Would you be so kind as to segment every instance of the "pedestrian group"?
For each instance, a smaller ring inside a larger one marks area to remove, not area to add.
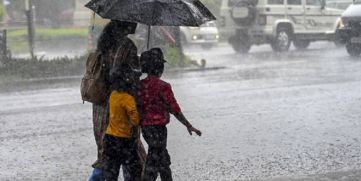
[[[125,181],[155,181],[159,174],[162,181],[172,181],[172,173],[170,168],[171,160],[167,148],[167,129],[166,125],[169,123],[171,114],[186,127],[189,133],[195,132],[200,137],[202,132],[192,126],[182,113],[181,109],[176,100],[170,84],[161,79],[166,61],[160,48],[153,48],[142,53],[139,58],[137,51],[137,47],[127,35],[134,34],[138,24],[124,21],[111,20],[104,28],[98,42],[96,51],[101,55],[99,61],[102,61],[105,72],[105,82],[110,91],[107,99],[102,103],[93,103],[93,124],[94,134],[98,152],[97,159],[93,165],[94,169],[88,181],[117,181],[121,167],[123,175]],[[140,138],[140,131],[148,146],[147,155]],[[147,74],[146,78],[140,80],[142,73]]]

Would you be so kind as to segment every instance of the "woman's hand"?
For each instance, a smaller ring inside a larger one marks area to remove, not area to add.
[[[187,127],[187,129],[190,135],[192,135],[192,132],[194,132],[199,136],[203,135],[202,134],[201,131],[197,129],[192,126],[188,126],[190,127]]]

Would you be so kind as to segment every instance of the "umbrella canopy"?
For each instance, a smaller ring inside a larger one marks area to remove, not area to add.
[[[92,10],[98,14],[103,18],[122,21],[126,21],[140,23],[152,26],[199,26],[208,21],[216,20],[215,16],[198,0],[92,0],[84,6]]]

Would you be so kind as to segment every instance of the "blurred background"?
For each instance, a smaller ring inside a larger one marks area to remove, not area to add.
[[[26,57],[29,53],[28,19],[26,11],[31,10],[32,14],[33,37],[34,51],[37,56],[57,57],[58,56],[72,56],[84,54],[88,50],[93,47],[100,32],[106,21],[98,20],[94,21],[91,11],[84,6],[88,0],[0,0],[0,29],[7,29],[7,44],[9,52],[16,57]],[[216,16],[219,14],[219,9],[221,1],[213,0],[205,0],[203,1]],[[210,45],[205,45],[204,48],[210,48]],[[217,26],[214,22],[211,26]],[[166,35],[160,38],[166,38]],[[97,15],[96,19],[100,19]]]
[[[180,181],[210,180],[215,181],[247,180],[258,181],[359,181],[361,177],[361,60],[361,19],[340,17],[349,6],[360,7],[361,1],[351,6],[352,0],[200,0],[217,16],[217,21],[206,23],[200,27],[151,27],[151,47],[161,46],[168,62],[163,78],[171,84],[183,111],[194,125],[204,133],[201,138],[188,136],[184,127],[173,118],[169,127],[169,151],[172,157],[172,168],[175,180]],[[91,165],[96,157],[96,147],[93,136],[92,105],[81,100],[79,88],[88,51],[94,50],[100,32],[108,21],[94,15],[84,6],[89,0],[0,0],[0,163],[0,180],[86,180],[92,170]],[[146,49],[147,29],[144,25],[139,25],[136,34],[131,37],[137,45],[139,54]],[[356,24],[351,32],[354,45],[344,47],[352,41],[340,41],[334,36],[337,30]],[[296,18],[297,13],[302,15],[301,19]]]

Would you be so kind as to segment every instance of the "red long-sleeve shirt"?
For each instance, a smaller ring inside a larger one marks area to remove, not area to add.
[[[155,76],[149,76],[144,79],[140,81],[140,106],[142,114],[142,118],[141,125],[144,126],[161,125],[165,125],[169,123],[170,117],[170,113],[175,114],[181,112],[181,110],[175,98],[170,84],[166,82]]]

